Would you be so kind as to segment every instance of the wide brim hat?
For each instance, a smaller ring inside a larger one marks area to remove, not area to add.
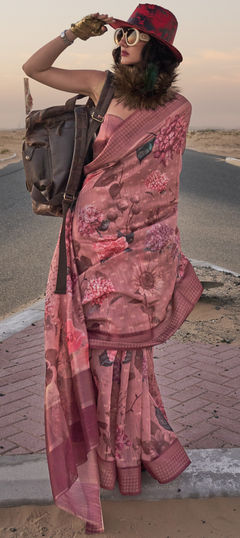
[[[178,23],[176,17],[168,10],[154,4],[139,4],[127,21],[116,19],[109,25],[113,28],[116,29],[120,27],[132,27],[153,37],[165,45],[169,49],[171,50],[178,62],[181,62],[183,59],[181,54],[177,48],[172,45],[176,34]]]

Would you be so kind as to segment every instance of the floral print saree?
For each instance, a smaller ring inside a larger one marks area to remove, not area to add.
[[[179,232],[177,225],[177,212],[180,174],[187,130],[191,112],[191,104],[179,93],[174,100],[154,111],[135,111],[125,120],[118,121],[109,115],[107,121],[114,122],[114,129],[105,144],[100,144],[92,162],[85,167],[86,178],[73,211],[68,211],[65,228],[67,259],[67,291],[65,295],[55,294],[59,245],[58,241],[50,268],[46,297],[45,313],[46,381],[45,414],[47,454],[53,495],[57,505],[85,520],[87,533],[104,532],[104,527],[100,500],[100,487],[113,489],[117,478],[122,495],[133,495],[141,492],[141,467],[145,467],[149,473],[162,484],[175,478],[190,464],[190,460],[169,424],[154,373],[153,358],[153,346],[166,341],[181,325],[193,308],[202,293],[202,287],[191,264],[181,251]]]

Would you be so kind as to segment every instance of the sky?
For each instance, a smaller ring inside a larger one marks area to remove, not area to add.
[[[174,13],[178,21],[178,30],[173,44],[182,52],[184,60],[179,69],[178,86],[181,92],[192,104],[193,109],[190,125],[191,129],[211,128],[240,129],[240,40],[239,36],[240,4],[239,0],[202,0],[198,3],[194,0],[178,0],[164,1],[160,4]],[[0,51],[1,71],[0,96],[0,129],[24,128],[25,120],[24,89],[23,80],[25,75],[21,66],[35,51],[85,15],[96,12],[106,13],[122,20],[127,20],[137,5],[136,1],[124,0],[115,4],[109,0],[90,0],[86,3],[73,0],[66,2],[59,0],[42,0],[34,3],[29,0],[5,0],[1,13]],[[110,28],[104,36],[91,39],[85,42],[78,39],[59,56],[53,66],[71,69],[109,69],[112,63],[113,36],[114,30]],[[31,92],[33,99],[33,109],[39,109],[58,104],[63,104],[72,94],[49,88],[29,78]]]

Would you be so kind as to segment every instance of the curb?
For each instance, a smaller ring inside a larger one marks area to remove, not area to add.
[[[29,307],[15,314],[9,316],[0,321],[0,340],[2,341],[17,333],[21,331],[35,322],[43,319],[44,315],[44,311],[45,299],[42,299],[35,302]]]
[[[226,157],[225,160],[226,163],[237,166],[240,166],[240,159],[232,157]]]
[[[240,273],[235,272],[220,266],[215,265],[205,261],[196,260],[192,259],[189,258],[189,260],[192,264],[192,265],[196,267],[209,268],[213,269],[217,271],[227,273],[225,274],[230,274],[237,277],[240,277]]]
[[[17,333],[31,325],[31,323],[38,321],[44,318],[44,311],[45,299],[43,299],[33,302],[31,306],[25,309],[18,313],[9,316],[0,321],[0,340],[2,341]],[[238,277],[240,276],[240,274],[219,266],[203,261],[191,259],[189,257],[189,261],[196,267],[209,268],[232,275]]]
[[[11,155],[11,156],[3,158],[0,158],[0,162],[3,162],[11,160],[17,156],[17,154],[15,153]]]
[[[142,473],[142,494],[134,496],[126,496],[129,501],[143,500],[152,501],[163,499],[221,497],[231,497],[240,496],[240,447],[230,449],[198,449],[186,450],[192,464],[178,477],[168,484],[160,484],[147,473]],[[1,456],[0,461],[0,478],[1,482],[0,497],[0,506],[4,507],[31,504],[51,504],[53,501],[48,472],[46,454],[37,455],[31,454],[19,456]],[[117,501],[124,499],[116,486],[113,491],[101,490],[101,498],[106,500]]]

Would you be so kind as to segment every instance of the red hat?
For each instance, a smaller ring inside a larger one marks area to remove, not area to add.
[[[117,19],[109,25],[115,29],[122,27],[132,27],[152,36],[158,40],[171,50],[176,58],[180,63],[183,59],[181,53],[172,45],[177,29],[178,23],[176,17],[168,10],[154,4],[139,4],[128,20],[129,21],[124,21]]]

